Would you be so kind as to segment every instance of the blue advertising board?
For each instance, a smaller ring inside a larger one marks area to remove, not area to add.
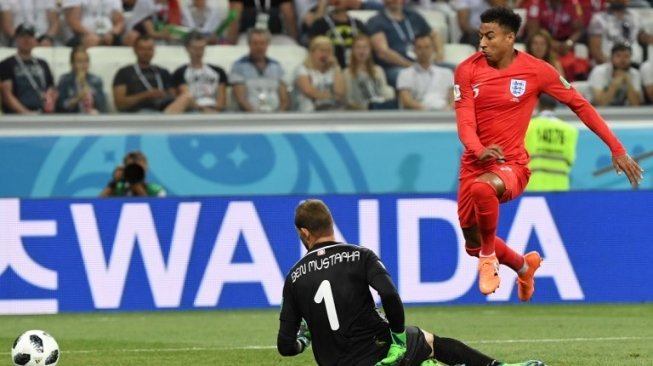
[[[111,178],[111,173],[126,152],[137,149],[145,152],[149,161],[148,179],[165,187],[170,195],[179,196],[198,195],[244,195],[365,194],[454,192],[457,186],[457,176],[462,149],[454,125],[437,130],[394,130],[330,132],[262,133],[203,133],[113,135],[13,136],[0,137],[0,156],[11,157],[0,161],[0,167],[7,178],[0,187],[0,197],[44,198],[53,197],[96,197]],[[579,135],[577,160],[571,172],[571,186],[573,190],[604,189],[629,189],[628,181],[611,171],[600,175],[593,174],[599,169],[611,165],[609,149],[591,132],[585,129]],[[653,127],[622,128],[616,126],[615,131],[632,157],[653,152]],[[641,187],[653,188],[653,175],[646,175]],[[653,171],[653,159],[642,160],[643,169]]]
[[[0,313],[45,313],[111,310],[202,309],[266,308],[279,306],[285,274],[304,252],[293,226],[294,208],[305,196],[127,199],[0,199]],[[577,302],[632,302],[653,301],[653,288],[649,282],[653,275],[650,228],[653,191],[608,191],[529,195],[502,206],[499,233],[517,252],[539,250],[546,260],[536,276],[536,291],[533,301],[540,303]],[[497,292],[486,297],[479,293],[476,282],[476,259],[466,256],[462,234],[457,226],[456,204],[454,195],[326,195],[321,197],[330,207],[335,218],[337,238],[363,245],[377,252],[393,277],[403,299],[407,304],[480,304],[490,302],[518,302],[513,272],[504,266],[501,271],[502,284]]]

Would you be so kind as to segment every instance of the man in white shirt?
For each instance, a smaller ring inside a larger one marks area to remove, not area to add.
[[[433,52],[434,48],[430,34],[417,35],[414,41],[414,50],[416,57],[416,63],[400,71],[397,80],[397,88],[399,95],[400,104],[404,109],[425,110],[440,110],[451,109],[453,101],[453,89],[454,73],[449,69],[444,67],[440,67],[433,64]]]
[[[34,26],[36,31],[37,46],[52,46],[59,31],[60,22],[55,0],[0,0],[1,6],[1,20],[3,32],[12,45],[14,44],[14,32],[18,25],[27,24]]]
[[[626,44],[621,43],[613,46],[611,53],[610,61],[596,66],[592,70],[588,79],[592,94],[592,104],[599,106],[639,106],[643,100],[641,76],[638,70],[631,66],[631,60],[632,52],[630,46]]]
[[[74,46],[81,45],[88,47],[101,45],[106,46],[121,44],[121,36],[124,31],[124,19],[121,0],[63,0],[62,4],[65,14],[65,18],[73,34],[67,41],[67,46]]]

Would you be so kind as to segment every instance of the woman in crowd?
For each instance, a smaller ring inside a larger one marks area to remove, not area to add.
[[[543,60],[552,65],[561,75],[565,75],[562,65],[558,59],[558,54],[552,49],[552,38],[546,30],[540,29],[529,37],[526,44],[526,51],[535,57]]]
[[[334,49],[332,41],[328,37],[322,36],[317,36],[311,40],[307,57],[304,63],[297,68],[295,76],[296,98],[297,110],[304,112],[319,110],[330,110],[343,108],[346,89],[344,78],[334,53]]]
[[[91,114],[104,113],[108,112],[106,97],[104,93],[102,80],[99,76],[89,73],[89,56],[85,48],[81,47],[72,48],[70,59],[72,71],[64,74],[60,78],[58,84],[58,98],[56,104],[56,108],[57,112],[66,113],[87,113]]]
[[[382,68],[374,63],[372,56],[372,51],[371,42],[368,36],[362,34],[355,37],[352,46],[352,50],[348,63],[348,67],[344,72],[344,77],[346,84],[347,94],[346,99],[348,108],[355,110],[380,109],[393,109],[397,107],[395,96],[394,89],[389,86]]]

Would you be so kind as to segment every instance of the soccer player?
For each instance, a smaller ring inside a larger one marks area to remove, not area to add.
[[[437,365],[436,359],[450,365],[485,366],[510,366],[485,355],[455,339],[439,337],[414,326],[404,326],[404,308],[400,297],[387,271],[376,255],[370,250],[360,246],[336,242],[334,235],[333,219],[327,206],[320,200],[311,199],[301,202],[295,210],[295,226],[301,240],[308,252],[289,272],[285,280],[277,343],[278,352],[284,356],[292,356],[303,352],[312,342],[314,356],[318,365],[342,365],[351,366],[390,365],[417,366]],[[379,293],[387,320],[376,309],[369,286]],[[511,366],[544,366],[541,361],[531,360]]]
[[[504,264],[517,272],[518,295],[521,301],[531,300],[534,290],[534,275],[541,262],[540,254],[534,251],[522,256],[511,249],[495,234],[499,215],[499,203],[507,202],[519,196],[527,185],[530,172],[527,166],[530,158],[524,147],[524,139],[528,124],[540,93],[544,92],[570,107],[589,128],[610,148],[614,167],[618,174],[625,173],[633,187],[641,183],[643,171],[626,153],[625,149],[590,103],[548,64],[514,48],[515,39],[522,19],[510,9],[498,7],[489,9],[481,14],[480,39],[480,51],[461,63],[456,69],[454,81],[454,96],[459,137],[465,148],[461,161],[458,196],[458,214],[468,254],[479,257],[479,289],[484,294],[491,294],[500,286],[499,264]]]

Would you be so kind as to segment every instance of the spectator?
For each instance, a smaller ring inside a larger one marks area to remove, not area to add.
[[[173,34],[173,27],[182,25],[182,18],[180,0],[137,0],[133,8],[132,13],[126,27],[126,33],[122,42],[128,46],[132,46],[137,38],[142,35],[147,35],[154,40],[168,42],[175,42],[179,40],[181,36],[177,34]]]
[[[570,187],[570,172],[575,160],[579,132],[577,128],[566,122],[556,117],[554,111],[558,102],[548,94],[541,94],[538,103],[538,115],[530,120],[525,138],[525,146],[531,158],[529,165],[531,175],[526,190],[531,192],[538,191],[568,191]]]
[[[110,181],[100,194],[100,197],[123,197],[127,196],[144,197],[162,197],[166,196],[166,191],[162,186],[146,181],[146,177],[148,169],[147,157],[141,151],[131,151],[124,156],[123,160],[123,164],[115,168]]]
[[[378,63],[383,67],[389,84],[395,86],[398,73],[403,68],[411,66],[414,62],[415,56],[413,49],[413,44],[416,34],[430,34],[434,47],[435,53],[434,58],[436,62],[440,62],[444,59],[443,41],[440,35],[433,31],[426,21],[420,14],[404,8],[402,0],[385,0],[385,8],[367,22],[368,32],[371,37],[373,48],[378,59]]]
[[[616,44],[612,49],[610,62],[595,66],[590,73],[588,81],[592,94],[594,104],[598,106],[636,106],[640,105],[642,100],[641,81],[641,77],[639,71],[631,66],[631,50],[628,44]]]
[[[460,40],[460,43],[470,44],[476,48],[479,46],[479,38],[478,33],[481,22],[480,19],[480,14],[491,7],[498,6],[506,6],[507,2],[506,0],[452,0],[452,7],[456,10],[458,23],[462,33]]]
[[[154,53],[155,44],[153,39],[143,34],[136,40],[133,47],[137,60],[136,64],[125,66],[119,70],[114,78],[113,85],[113,95],[117,110],[122,112],[159,111],[166,113],[182,113],[192,104],[192,94],[184,93],[175,96],[170,73],[164,69],[151,63]]]
[[[190,93],[193,98],[191,105],[193,110],[204,112],[216,112],[224,110],[226,105],[226,90],[228,82],[227,77],[223,69],[218,66],[204,63],[203,59],[207,42],[202,34],[198,32],[192,32],[186,37],[185,44],[191,63],[179,67],[173,74],[173,83],[176,88],[178,94]]]
[[[627,8],[628,0],[608,0],[609,4],[607,10],[594,14],[590,23],[588,31],[589,35],[589,46],[591,58],[597,65],[609,61],[611,50],[615,44],[626,43],[638,49],[637,55],[642,55],[640,44],[647,45],[653,42],[653,35],[646,33],[642,28],[639,16],[635,10]],[[632,61],[638,64],[643,60],[634,58]]]
[[[230,11],[236,11],[238,15],[236,19],[231,25],[228,32],[228,42],[232,44],[239,43],[239,35],[245,33],[251,28],[265,29],[275,36],[275,43],[295,44],[298,38],[296,18],[293,0],[229,0],[229,7]]]
[[[359,110],[376,109],[396,109],[396,102],[394,99],[394,89],[388,85],[382,68],[374,63],[371,54],[371,43],[369,37],[361,34],[355,37],[353,43],[348,67],[344,72],[347,94],[346,99],[349,109]]]
[[[454,74],[450,69],[433,65],[433,46],[429,35],[425,34],[416,36],[414,43],[414,47],[417,58],[416,62],[413,66],[403,69],[399,74],[397,81],[397,88],[399,95],[400,104],[404,109],[425,110],[438,110],[451,109],[453,104],[453,88]]]
[[[304,35],[309,33],[315,21],[325,16],[328,12],[329,0],[296,0],[295,2],[297,17],[300,24],[300,43],[307,45],[309,40],[308,37],[304,37]],[[383,10],[383,5],[382,0],[344,0],[346,9],[351,10]]]
[[[311,38],[320,35],[326,36],[331,39],[335,47],[335,53],[340,67],[344,69],[347,65],[348,60],[354,38],[359,34],[366,34],[366,29],[363,23],[359,20],[349,16],[347,12],[348,6],[348,0],[329,0],[329,5],[333,8],[330,13],[316,20],[310,30],[310,34]]]
[[[277,61],[267,57],[267,50],[270,43],[271,36],[268,30],[253,28],[248,31],[249,55],[244,56],[233,64],[230,76],[234,97],[240,109],[247,112],[263,112],[286,111],[289,106],[289,100],[287,88],[284,79],[284,69]]]
[[[17,54],[9,57],[0,63],[0,85],[3,103],[2,108],[5,113],[29,114],[39,112],[51,113],[55,110],[56,95],[52,73],[46,61],[32,56],[32,50],[37,44],[35,27],[28,24],[20,24],[14,32]]]
[[[209,44],[217,44],[219,40],[215,32],[221,24],[221,16],[217,7],[207,4],[207,0],[193,0],[189,6],[182,6],[182,24],[193,30],[200,32],[205,38]]]
[[[13,46],[16,37],[15,30],[19,24],[29,24],[35,27],[35,34],[37,41],[37,45],[42,47],[53,46],[60,29],[60,25],[59,16],[55,0],[4,0],[2,7],[2,28],[5,35]]]
[[[299,66],[296,72],[295,85],[297,93],[297,110],[303,112],[310,112],[318,110],[331,110],[343,108],[346,91],[345,81],[334,54],[334,48],[330,39],[324,36],[317,36],[311,40],[309,47],[309,52],[303,64]]]
[[[124,18],[122,8],[121,0],[64,0],[62,5],[64,10],[65,18],[74,35],[67,41],[67,45],[72,47],[82,45],[86,48],[96,46],[109,46],[121,44],[121,38],[124,31]]]
[[[106,98],[104,92],[102,80],[99,76],[89,73],[89,56],[85,48],[79,46],[72,49],[70,59],[72,71],[62,75],[58,82],[58,96],[56,106],[57,112],[68,113],[85,113],[89,114],[108,113]]]
[[[578,0],[532,0],[528,7],[527,24],[526,22],[528,39],[543,30],[547,31],[552,41],[550,47],[558,55],[557,59],[565,72],[560,72],[566,79],[572,81],[586,78],[590,67],[588,60],[576,58],[574,44],[581,42],[586,43],[583,20],[583,8]]]
[[[539,29],[530,35],[526,44],[526,52],[537,58],[541,59],[552,65],[561,75],[565,75],[564,71],[557,54],[553,49],[552,44],[552,40],[548,32],[543,29]]]

